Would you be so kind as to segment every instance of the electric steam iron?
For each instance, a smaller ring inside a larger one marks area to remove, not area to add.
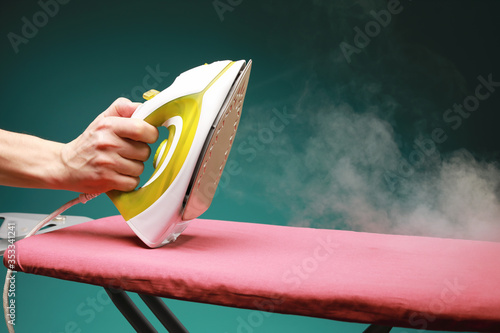
[[[238,126],[251,68],[251,61],[221,61],[203,65],[187,71],[178,76],[171,86],[160,92],[152,89],[143,95],[146,100],[134,113],[132,117],[142,119],[157,127],[166,126],[169,132],[168,138],[161,143],[154,156],[154,172],[143,186],[131,192],[110,191],[107,194],[131,228],[146,245],[153,248],[174,241],[187,226],[190,220],[196,218],[206,211],[211,203],[230,151]]]

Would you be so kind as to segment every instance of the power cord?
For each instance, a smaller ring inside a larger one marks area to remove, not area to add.
[[[83,203],[84,204],[90,200],[98,196],[100,194],[92,194],[82,193],[76,198],[71,200],[49,215],[35,226],[24,238],[30,237],[35,234],[45,225],[59,215],[71,207],[79,203]],[[7,272],[4,286],[3,297],[3,301],[4,315],[7,327],[9,333],[15,333],[14,326],[10,323],[9,308],[9,300],[8,293],[11,277],[12,279],[12,270],[8,268]]]

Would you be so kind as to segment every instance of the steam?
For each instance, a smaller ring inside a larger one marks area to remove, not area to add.
[[[500,170],[496,162],[480,160],[464,149],[444,150],[442,143],[433,141],[432,128],[416,120],[413,140],[402,137],[398,130],[401,126],[394,120],[401,110],[395,101],[399,95],[374,104],[373,96],[381,93],[381,88],[369,83],[359,90],[360,96],[367,96],[366,105],[360,112],[341,97],[328,98],[321,89],[306,88],[300,97],[286,113],[294,116],[281,132],[274,133],[273,142],[258,141],[258,133],[273,123],[272,105],[250,106],[238,134],[241,140],[236,145],[254,140],[259,144],[254,155],[238,155],[238,147],[234,154],[243,170],[244,177],[260,190],[259,197],[288,213],[288,224],[296,226],[341,229],[369,232],[483,240],[500,241]],[[233,184],[225,190],[235,191],[233,197],[238,197],[238,186]],[[453,130],[443,126],[444,133],[451,136]],[[419,117],[426,118],[425,112],[418,111]]]
[[[290,225],[327,228],[340,228],[359,231],[488,240],[500,240],[500,204],[497,194],[500,187],[500,171],[495,163],[477,161],[469,152],[460,150],[442,156],[437,148],[428,156],[420,152],[424,159],[414,166],[410,164],[396,142],[393,126],[372,113],[358,114],[347,104],[329,106],[317,111],[309,125],[316,133],[307,138],[302,147],[289,142],[277,149],[288,153],[271,178],[277,182],[268,187],[268,193],[282,198],[291,209]],[[400,173],[401,166],[410,167],[412,172]]]
[[[269,47],[290,48],[289,53],[306,67],[304,72],[261,86],[249,92],[268,105],[246,104],[245,116],[240,125],[238,140],[247,140],[272,123],[272,108],[289,108],[288,112],[296,116],[283,131],[275,134],[272,142],[261,142],[254,156],[236,155],[245,177],[252,185],[245,188],[259,188],[259,198],[288,214],[288,225],[343,229],[372,232],[500,241],[500,170],[496,162],[483,160],[457,145],[455,139],[464,129],[453,130],[443,122],[443,112],[472,91],[478,82],[467,82],[453,62],[423,45],[413,43],[404,36],[412,34],[405,31],[404,20],[396,17],[359,53],[354,54],[349,65],[339,47],[340,42],[354,43],[355,27],[363,28],[372,17],[370,12],[388,9],[385,1],[336,2],[316,0],[313,6],[306,2],[299,8],[286,8],[270,1],[269,11],[291,15],[293,11],[302,13],[297,19],[297,29],[292,31],[298,42],[291,46],[269,36]],[[306,82],[304,86],[288,91],[287,96],[298,96],[292,101],[283,101],[281,86],[291,87],[298,82]],[[436,142],[432,137],[432,131],[439,127],[447,137],[446,142]],[[403,11],[398,17],[411,14],[413,2],[402,2]],[[226,190],[238,193],[238,186],[233,183]],[[314,27],[308,27],[309,17],[314,17]],[[273,93],[267,97],[265,89]]]

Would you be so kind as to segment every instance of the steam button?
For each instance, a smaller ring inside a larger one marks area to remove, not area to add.
[[[143,98],[146,100],[150,100],[160,93],[160,92],[154,89],[151,89],[143,94]]]

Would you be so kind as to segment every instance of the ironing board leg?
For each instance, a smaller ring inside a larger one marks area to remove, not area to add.
[[[130,298],[124,291],[108,288],[104,288],[111,299],[115,305],[120,311],[127,320],[137,332],[142,333],[157,333],[157,331],[145,317],[140,311]]]
[[[123,291],[110,288],[104,288],[115,305],[138,333],[157,333],[157,331],[139,310],[127,294]],[[144,302],[168,331],[170,333],[189,333],[183,325],[178,319],[160,298],[153,296],[138,294]],[[362,332],[364,333],[389,333],[393,327],[388,326],[371,325]]]
[[[167,330],[170,333],[189,333],[183,325],[167,306],[159,297],[152,296],[139,294],[139,295],[144,302],[159,320]]]
[[[387,326],[371,325],[366,329],[365,329],[363,333],[389,333],[393,327]]]

